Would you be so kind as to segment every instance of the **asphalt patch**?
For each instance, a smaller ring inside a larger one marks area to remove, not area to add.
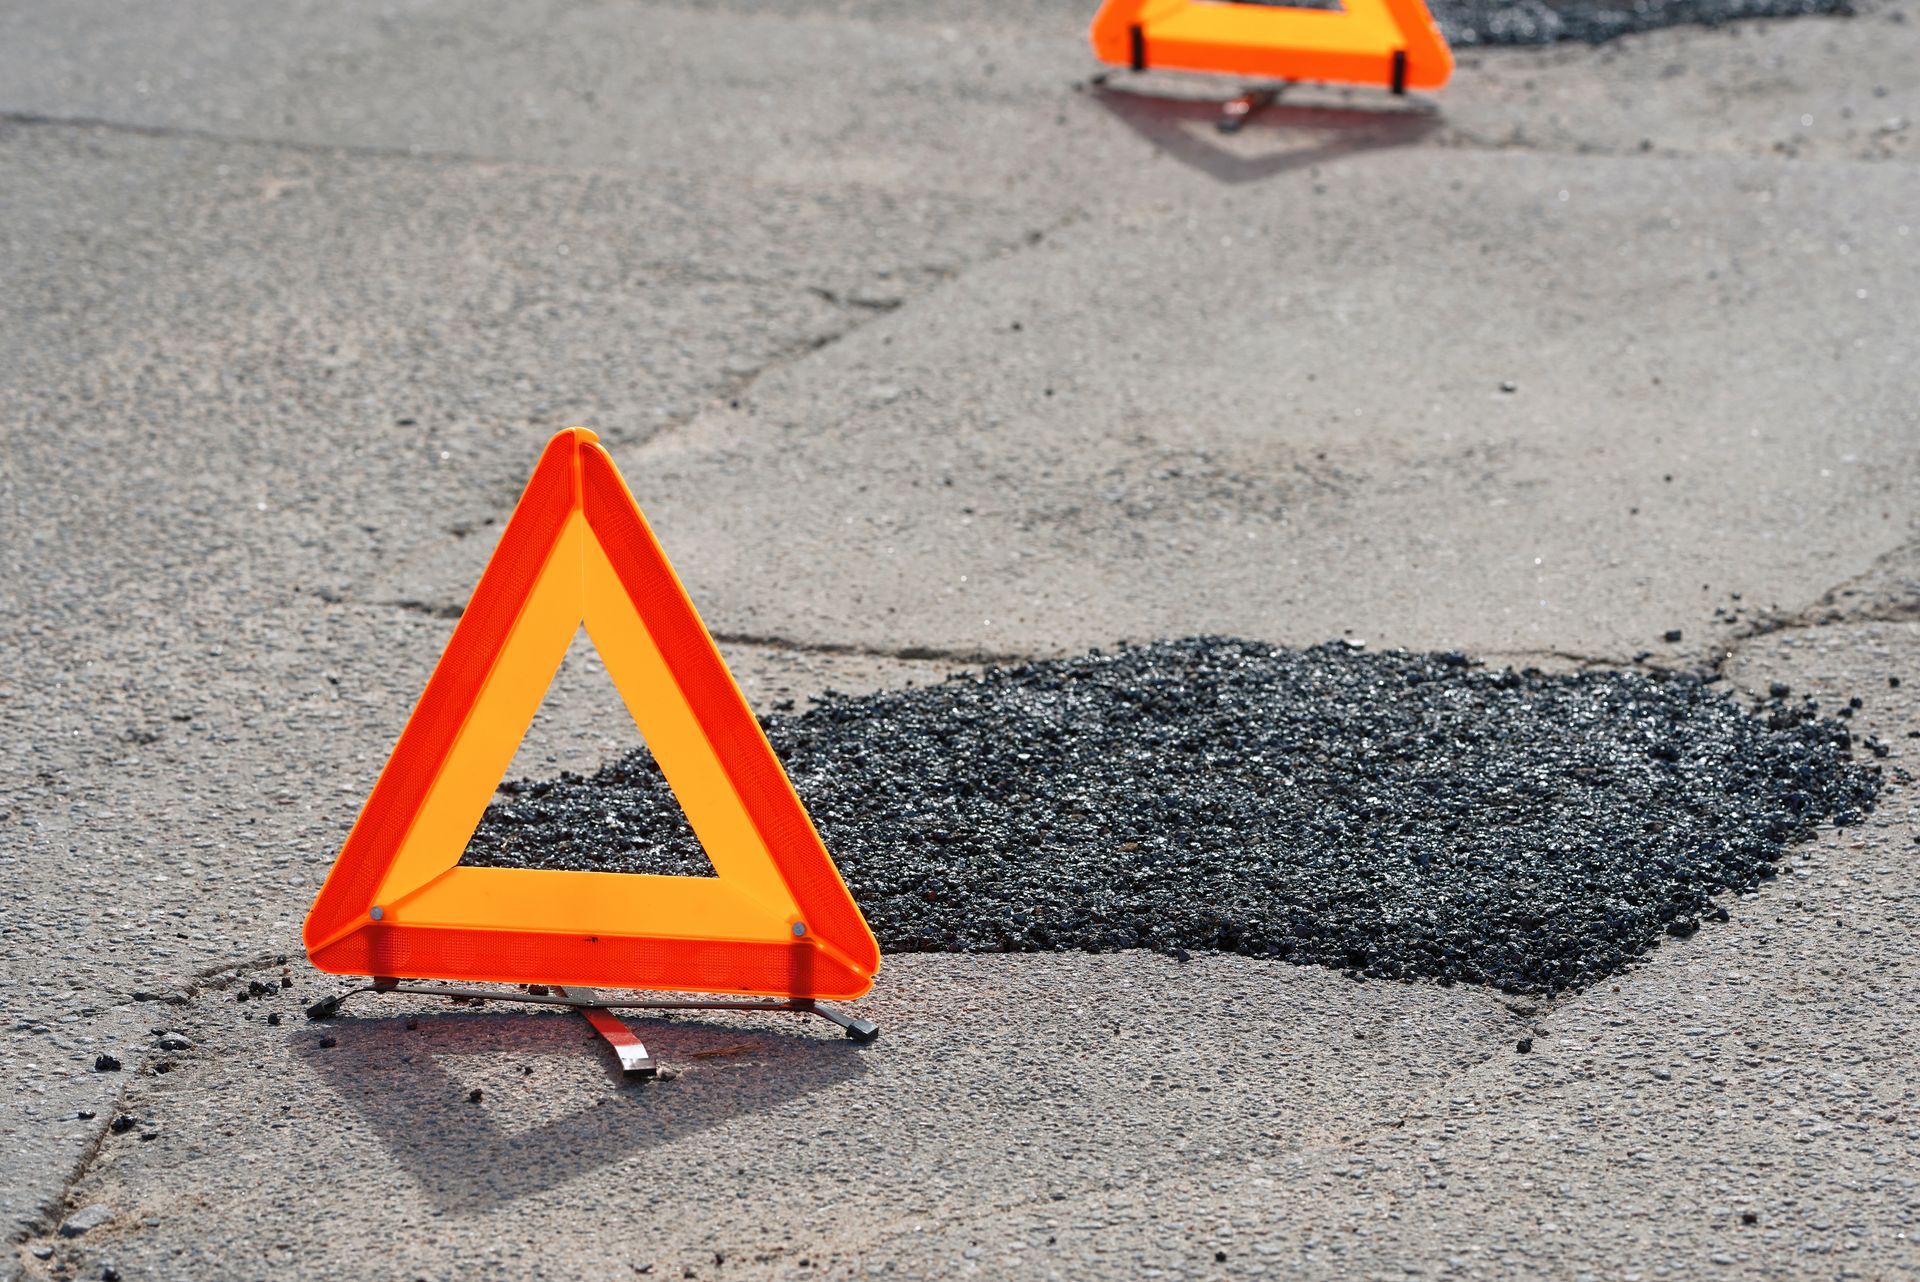
[[[1530,994],[1576,989],[1617,972],[1663,938],[1727,917],[1721,901],[1772,878],[1781,853],[1828,821],[1849,825],[1873,808],[1881,771],[1853,760],[1849,730],[1808,701],[1776,696],[1748,710],[1696,676],[1619,670],[1565,674],[1483,669],[1461,654],[1372,653],[1341,643],[1297,651],[1220,638],[1197,638],[955,676],[934,686],[858,696],[830,694],[803,712],[771,715],[765,730],[886,951],[1216,950],[1336,967],[1362,978],[1478,983]],[[591,775],[508,785],[479,825],[465,864],[707,875],[712,871],[649,755],[641,749]]]
[[[1599,43],[1626,35],[1677,25],[1716,26],[1751,19],[1853,14],[1851,0],[1633,0],[1629,3],[1583,0],[1430,0],[1430,9],[1449,42],[1457,47],[1483,45],[1534,45],[1565,41]]]

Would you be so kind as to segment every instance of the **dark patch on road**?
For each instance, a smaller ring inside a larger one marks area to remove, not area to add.
[[[887,951],[1220,950],[1342,968],[1357,977],[1474,982],[1523,993],[1575,989],[1616,972],[1666,934],[1683,936],[1726,914],[1717,901],[1771,879],[1782,851],[1826,821],[1853,823],[1875,804],[1879,769],[1852,762],[1848,729],[1806,701],[1774,698],[1750,712],[1693,676],[1608,671],[1561,675],[1479,669],[1460,654],[1368,653],[1339,643],[1298,651],[1233,640],[1199,638],[961,675],[933,687],[823,700],[803,713],[769,717],[766,731]],[[707,874],[711,870],[644,750],[593,775],[524,786],[489,810],[464,859],[469,864]]]
[[[1853,14],[1851,0],[1632,0],[1628,4],[1615,0],[1430,0],[1430,9],[1449,42],[1458,47],[1493,45],[1536,45],[1564,41],[1599,43],[1629,34],[1678,25],[1716,26],[1751,19]],[[1316,7],[1337,7],[1330,2]]]

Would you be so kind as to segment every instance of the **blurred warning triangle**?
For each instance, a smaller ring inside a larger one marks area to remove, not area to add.
[[[1278,79],[1379,85],[1399,94],[1407,89],[1437,89],[1447,82],[1454,66],[1451,51],[1421,0],[1341,0],[1339,9],[1294,8],[1225,0],[1104,0],[1089,31],[1094,51],[1102,61],[1138,70],[1155,69],[1225,73]]]
[[[572,428],[550,440],[434,672],[306,919],[303,939],[319,969],[341,974],[655,989],[793,997],[852,998],[868,991],[880,960],[877,945],[769,744],[607,452],[590,431]],[[582,624],[718,875],[690,877],[459,866],[460,858],[578,630]]]

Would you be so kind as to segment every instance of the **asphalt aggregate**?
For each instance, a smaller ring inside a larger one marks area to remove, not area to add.
[[[1749,19],[1852,14],[1850,0],[1632,0],[1628,3],[1581,0],[1429,0],[1430,9],[1449,42],[1456,46],[1491,45],[1533,45],[1564,41],[1599,43],[1625,35],[1676,25],[1716,26]]]
[[[1635,671],[1491,671],[1456,653],[1373,652],[1342,642],[1299,650],[1204,636],[964,674],[931,686],[857,696],[828,693],[804,711],[776,711],[764,727],[885,951],[1217,950],[1339,968],[1357,979],[1482,983],[1520,994],[1573,990],[1616,973],[1660,941],[1726,918],[1725,903],[1773,878],[1784,852],[1824,823],[1854,824],[1875,805],[1882,771],[1854,754],[1848,726],[1781,686],[1747,708],[1698,675]],[[710,875],[712,869],[644,748],[590,775],[505,784],[465,852],[466,864]]]

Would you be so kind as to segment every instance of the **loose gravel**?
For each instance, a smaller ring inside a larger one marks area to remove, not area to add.
[[[1341,643],[1300,651],[1220,638],[1197,638],[957,676],[933,687],[825,699],[766,719],[769,737],[887,951],[1217,950],[1337,967],[1357,978],[1477,983],[1529,994],[1575,989],[1617,972],[1660,940],[1726,917],[1723,902],[1772,878],[1782,852],[1824,822],[1855,823],[1875,804],[1880,769],[1853,761],[1848,728],[1785,691],[1748,710],[1695,676],[1613,671],[1559,675],[1482,669],[1460,654],[1372,653]],[[642,749],[589,776],[507,785],[478,828],[463,862],[518,867],[712,874],[650,756]]]
[[[1460,47],[1479,45],[1533,45],[1564,41],[1599,43],[1621,36],[1676,25],[1717,26],[1748,19],[1852,14],[1851,0],[1627,0],[1442,0],[1430,0],[1432,14],[1451,44]]]

